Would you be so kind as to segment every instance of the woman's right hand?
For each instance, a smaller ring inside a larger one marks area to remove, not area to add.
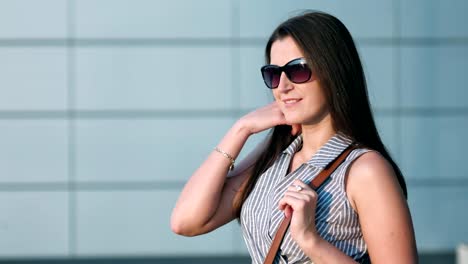
[[[280,108],[276,101],[257,109],[247,114],[239,119],[239,122],[247,129],[250,134],[255,134],[274,127],[278,125],[288,125],[292,126],[291,134],[295,135],[300,132],[301,127],[300,124],[288,124],[283,113]]]

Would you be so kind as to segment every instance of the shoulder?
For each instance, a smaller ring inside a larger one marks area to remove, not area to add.
[[[390,164],[378,151],[359,149],[355,150],[359,155],[351,164],[348,172],[350,176],[352,175],[354,180],[376,180],[381,177],[392,175],[394,176],[395,172]]]
[[[346,190],[352,204],[355,209],[359,209],[356,203],[360,201],[372,199],[379,197],[383,199],[389,195],[395,195],[399,196],[403,194],[398,182],[394,169],[391,165],[381,154],[376,151],[367,151],[355,159],[350,166],[347,173],[347,177]]]

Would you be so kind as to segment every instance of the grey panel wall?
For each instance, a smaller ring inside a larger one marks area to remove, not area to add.
[[[142,256],[247,255],[238,225],[234,222],[208,235],[195,238],[178,237],[169,231],[170,212],[184,183],[235,120],[244,113],[269,102],[271,98],[260,77],[259,69],[263,62],[263,50],[267,37],[277,23],[303,9],[319,9],[334,14],[348,26],[356,40],[368,79],[370,97],[382,136],[408,179],[409,201],[420,251],[451,251],[459,242],[468,241],[468,170],[463,165],[468,161],[464,155],[467,144],[464,137],[468,132],[467,78],[468,42],[467,18],[468,2],[460,0],[446,1],[350,1],[210,0],[193,1],[67,0],[0,0],[0,203],[0,258],[90,256]],[[262,138],[264,134],[253,137],[247,144],[247,152]]]

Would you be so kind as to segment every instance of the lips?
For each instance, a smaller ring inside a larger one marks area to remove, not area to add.
[[[283,99],[282,102],[283,102],[285,106],[292,106],[296,104],[302,100],[303,99],[297,98],[290,98],[286,99]]]

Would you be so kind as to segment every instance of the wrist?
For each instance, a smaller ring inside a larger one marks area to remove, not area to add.
[[[235,133],[243,137],[247,138],[254,133],[252,133],[251,128],[248,127],[243,120],[244,119],[239,119],[233,126],[232,128],[234,132]]]
[[[298,238],[296,242],[297,242],[304,251],[315,251],[320,245],[324,240],[315,232],[313,232],[309,231],[304,233],[300,236]]]

